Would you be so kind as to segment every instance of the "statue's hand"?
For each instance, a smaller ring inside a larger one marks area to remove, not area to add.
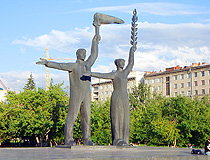
[[[93,39],[93,41],[95,41],[99,43],[99,42],[101,39],[100,35],[95,35]]]
[[[86,73],[85,71],[83,75],[86,76],[91,76],[91,72],[90,71],[86,71]]]
[[[36,63],[36,64],[45,65],[47,64],[47,60],[45,59],[39,58],[42,60],[37,62]]]
[[[131,47],[130,50],[133,54],[136,50],[137,49],[135,45]]]

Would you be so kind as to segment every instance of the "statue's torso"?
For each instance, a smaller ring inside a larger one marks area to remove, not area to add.
[[[127,96],[127,84],[128,80],[127,79],[127,75],[122,71],[117,71],[115,76],[113,80],[114,93],[115,92],[117,92],[117,94],[121,94]]]
[[[85,76],[83,75],[86,70],[86,62],[76,62],[72,71],[73,72],[69,72],[70,85],[70,89],[75,92],[79,92],[79,90],[88,90],[90,93],[90,78],[89,76]]]

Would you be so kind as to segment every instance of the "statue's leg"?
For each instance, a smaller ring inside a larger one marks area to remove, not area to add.
[[[114,95],[112,95],[111,102],[110,110],[111,122],[112,139],[112,144],[115,145],[116,145],[117,142],[120,138],[119,118],[118,111],[118,106],[116,102],[117,102],[117,97],[116,99]]]
[[[125,102],[123,107],[124,111],[124,122],[123,137],[124,141],[128,144],[129,144],[129,137],[130,123],[130,112],[129,101],[128,100],[126,101]]]
[[[77,118],[80,107],[81,102],[78,100],[80,99],[76,98],[80,96],[71,96],[69,102],[69,107],[67,117],[65,123],[64,133],[65,139],[65,145],[77,145],[74,142],[73,137],[73,133],[74,125],[76,118]]]
[[[90,120],[91,106],[91,95],[88,93],[87,92],[81,106],[80,107],[81,124],[81,128],[83,136],[83,145],[96,145],[92,142],[91,137],[91,124]]]
[[[111,107],[111,111],[112,127],[113,141],[113,145],[120,146],[128,146],[129,138],[129,127],[128,123],[127,123],[130,117],[128,117],[129,110],[125,109],[124,108],[127,103],[122,97],[121,99],[118,95],[118,98],[114,99],[114,103],[112,100]]]

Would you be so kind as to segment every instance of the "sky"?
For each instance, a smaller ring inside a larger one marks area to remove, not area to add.
[[[127,63],[130,46],[130,32],[133,10],[136,9],[138,18],[138,42],[137,49],[135,53],[135,59],[133,71],[163,71],[167,68],[179,65],[183,67],[195,63],[203,62],[210,63],[210,0],[170,0],[155,1],[150,0],[146,1],[140,0],[62,0],[38,0],[34,1],[22,0],[17,1],[13,0],[0,0],[0,53],[1,57],[0,68],[0,79],[9,89],[17,92],[22,91],[31,73],[33,76],[37,87],[45,88],[45,66],[35,64],[41,57],[45,57],[46,49],[48,47],[49,54],[52,59],[57,58],[68,58],[73,60],[53,61],[60,62],[75,62],[76,57],[75,53],[78,48],[86,48],[88,57],[90,53],[91,42],[94,35],[93,17],[96,12],[114,16],[124,20],[125,24],[106,24],[100,26],[100,33],[101,39],[99,45],[99,54],[97,60],[92,67],[92,71],[104,73],[115,70],[114,60],[118,58],[124,58]],[[52,78],[54,83],[60,83],[64,82],[64,87],[69,85],[67,72],[54,69],[50,69],[50,78]]]

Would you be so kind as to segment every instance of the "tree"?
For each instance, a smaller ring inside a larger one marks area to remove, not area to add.
[[[138,107],[144,107],[146,103],[150,101],[151,99],[151,95],[152,97],[150,90],[150,86],[147,86],[149,85],[143,83],[142,81],[138,86],[139,87],[134,86],[133,91],[133,93],[129,93],[130,106],[132,110],[133,109],[134,109]]]
[[[8,92],[8,100],[9,104],[5,105],[3,109],[0,110],[5,110],[5,113],[3,112],[2,116],[4,120],[4,126],[2,125],[3,130],[0,134],[3,140],[8,139],[22,137],[35,137],[36,143],[40,146],[49,146],[50,142],[52,144],[62,143],[64,136],[64,131],[65,118],[67,114],[68,106],[68,100],[69,98],[62,88],[61,89],[62,84],[55,85],[51,85],[48,91],[39,88],[38,90],[25,90],[17,94],[15,92],[11,91]]]
[[[29,79],[28,77],[28,80],[26,84],[25,83],[24,89],[29,90],[33,90],[37,87],[35,87],[35,83],[31,72]]]
[[[112,143],[111,132],[111,128],[110,111],[110,99],[106,100],[108,101],[103,102],[99,101],[100,102],[93,102],[91,106],[91,134],[93,142],[97,144],[98,145],[107,145]]]

